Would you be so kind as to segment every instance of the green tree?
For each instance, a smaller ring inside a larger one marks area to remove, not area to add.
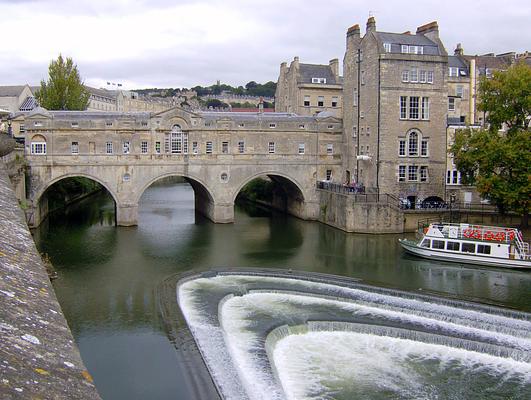
[[[85,110],[88,105],[90,94],[83,84],[77,67],[70,57],[64,58],[60,54],[57,60],[50,61],[49,70],[49,77],[47,82],[41,80],[41,86],[36,95],[37,100],[42,107],[51,110]]]
[[[455,136],[455,140],[449,151],[453,156],[457,169],[461,171],[464,184],[475,184],[479,193],[485,198],[496,204],[501,212],[513,211],[523,216],[522,223],[523,227],[528,227],[528,217],[531,206],[531,131],[529,126],[531,114],[531,67],[523,63],[519,63],[504,71],[494,72],[492,79],[481,79],[479,87],[479,109],[487,113],[488,129],[475,130],[470,128],[458,131]],[[500,131],[505,126],[507,131]]]

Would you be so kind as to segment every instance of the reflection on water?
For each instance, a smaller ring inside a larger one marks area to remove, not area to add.
[[[308,222],[258,209],[252,210],[236,208],[234,224],[215,225],[194,213],[193,190],[186,184],[171,184],[166,186],[154,186],[147,190],[141,200],[138,227],[114,227],[114,204],[108,196],[98,195],[77,204],[66,213],[53,215],[35,233],[35,239],[40,251],[48,253],[59,274],[54,284],[60,302],[78,343],[83,357],[103,397],[111,399],[167,398],[171,396],[186,398],[191,394],[181,365],[165,335],[159,315],[155,289],[164,278],[172,274],[194,269],[204,269],[215,266],[277,267],[328,273],[354,277],[379,285],[404,289],[440,292],[457,297],[502,305],[531,312],[531,274],[523,272],[463,267],[442,263],[432,263],[402,254],[397,241],[399,235],[370,235],[348,234],[318,223]]]

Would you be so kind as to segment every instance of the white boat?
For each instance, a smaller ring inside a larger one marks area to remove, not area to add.
[[[418,235],[421,239],[415,240],[399,239],[400,244],[408,252],[418,256],[430,259],[489,266],[522,269],[531,269],[531,257],[529,249],[529,243],[524,242],[521,232],[517,229],[513,228],[497,227],[478,225],[446,223],[432,223],[419,229]]]

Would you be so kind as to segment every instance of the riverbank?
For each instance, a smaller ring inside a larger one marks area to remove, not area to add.
[[[0,311],[0,376],[0,395],[1,399],[30,398],[54,399],[65,398],[100,399],[92,380],[82,361],[49,279],[47,273],[25,221],[23,213],[20,209],[4,165],[0,162],[0,273],[2,277],[0,281],[0,297],[2,304]]]

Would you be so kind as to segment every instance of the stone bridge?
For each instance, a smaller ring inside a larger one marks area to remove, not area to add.
[[[234,202],[243,187],[255,178],[266,176],[276,183],[273,202],[274,206],[303,219],[319,219],[319,198],[315,188],[315,181],[332,177],[341,177],[341,149],[342,129],[341,120],[328,115],[307,117],[281,113],[191,112],[177,107],[160,113],[138,113],[49,111],[39,108],[24,116],[26,142],[25,149],[29,172],[28,197],[30,225],[37,226],[47,214],[47,190],[55,183],[68,177],[86,177],[98,182],[108,191],[115,201],[117,225],[137,225],[139,200],[146,189],[155,182],[165,177],[176,176],[184,177],[195,190],[195,209],[217,223],[229,223],[234,221]]]

